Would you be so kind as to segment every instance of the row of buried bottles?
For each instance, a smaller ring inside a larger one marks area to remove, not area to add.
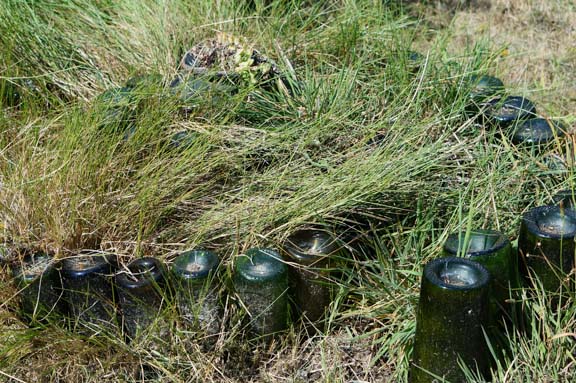
[[[574,294],[574,279],[571,273],[574,269],[576,254],[576,214],[573,191],[565,190],[556,195],[552,205],[535,207],[522,216],[516,253],[507,237],[498,231],[480,230],[451,234],[444,245],[444,257],[433,260],[426,265],[422,276],[415,338],[409,379],[411,383],[436,382],[440,377],[451,383],[468,382],[460,363],[486,378],[492,365],[506,350],[503,328],[523,330],[523,315],[516,305],[522,288],[539,289],[549,295],[549,308],[560,307],[566,299]]]
[[[469,100],[466,109],[469,114],[477,114],[481,122],[501,128],[515,145],[524,145],[539,149],[566,134],[567,127],[559,121],[539,117],[534,103],[525,97],[505,94],[504,83],[496,77],[485,75],[472,75],[464,80],[469,92]],[[132,77],[126,82],[124,87],[108,89],[99,96],[106,108],[103,126],[114,126],[119,125],[126,128],[124,139],[129,138],[135,131],[134,120],[138,102],[135,97],[139,90],[163,89],[168,84],[169,93],[181,101],[183,110],[193,109],[199,98],[226,98],[222,95],[238,92],[234,81],[239,75],[194,74],[195,60],[188,52],[181,61],[179,75],[166,85],[162,76],[155,74],[148,74]],[[0,100],[9,105],[16,105],[20,97],[14,85],[3,80],[0,84]],[[170,147],[184,147],[194,142],[195,134],[189,131],[179,131],[170,138]],[[274,69],[274,74],[291,95],[298,93],[303,85],[280,74]],[[415,52],[410,52],[407,59],[411,67],[418,69],[425,57]],[[28,82],[21,85],[31,93],[40,92],[38,86]],[[262,55],[257,62],[269,62]],[[271,86],[271,82],[264,81],[264,86]]]
[[[178,255],[168,269],[158,258],[146,257],[136,259],[123,268],[119,267],[115,256],[98,252],[87,252],[58,261],[42,253],[29,254],[12,264],[12,275],[19,292],[21,312],[31,323],[66,318],[72,329],[82,333],[93,333],[105,330],[114,332],[121,328],[129,341],[152,325],[169,302],[175,302],[181,318],[188,324],[204,331],[208,337],[217,335],[220,330],[222,314],[220,291],[217,281],[217,272],[220,262],[217,254],[206,250],[190,250]],[[320,230],[304,229],[296,232],[285,241],[280,252],[266,248],[253,248],[235,258],[233,283],[234,289],[248,315],[252,335],[264,337],[287,329],[290,308],[288,294],[292,295],[298,315],[305,315],[308,321],[321,320],[331,300],[331,289],[329,282],[331,262],[343,249],[328,232]]]
[[[470,115],[476,115],[481,123],[488,126],[496,126],[516,145],[529,147],[538,150],[543,149],[557,138],[566,135],[567,127],[559,121],[539,117],[535,104],[523,96],[507,95],[503,82],[498,78],[487,75],[473,75],[466,78],[464,82],[469,92],[469,98],[465,112]],[[226,77],[194,74],[193,66],[188,65],[189,59],[188,53],[182,60],[180,73],[168,85],[169,93],[178,98],[182,103],[182,109],[186,112],[192,110],[200,98],[225,99],[224,95],[237,92],[233,81],[236,76],[227,75]],[[151,88],[163,89],[165,85],[162,76],[153,74],[131,77],[123,87],[108,89],[98,97],[107,106],[103,125],[119,125],[126,128],[124,139],[128,139],[134,133],[136,128],[133,124],[135,116],[135,95],[139,90]],[[183,148],[192,144],[196,135],[190,131],[180,131],[171,136],[169,144],[174,148]],[[303,85],[297,81],[293,81],[282,75],[277,75],[279,80],[292,96],[300,92]],[[413,52],[408,57],[409,62],[416,65],[425,58]],[[263,87],[274,87],[270,81],[264,81]]]
[[[498,78],[487,75],[472,75],[464,81],[470,92],[465,114],[477,117],[479,122],[487,126],[492,126],[501,129],[500,133],[510,139],[514,145],[526,147],[538,151],[544,149],[558,138],[564,136],[568,129],[561,121],[540,117],[534,103],[525,97],[513,95],[507,95],[503,82]],[[134,92],[146,85],[155,84],[159,87],[162,82],[162,78],[156,75],[143,75],[129,79],[123,88],[109,89],[101,95],[100,99],[106,102],[108,109],[106,121],[115,123],[132,121],[133,117],[129,112],[128,106],[133,104]],[[230,84],[224,85],[221,79],[195,75],[183,71],[169,85],[171,92],[175,94],[186,104],[198,97],[216,97],[218,93],[231,92]],[[194,141],[194,132],[182,131],[173,135],[170,139],[170,146],[175,147],[185,147]],[[302,85],[297,82],[290,82],[285,76],[279,78],[293,96],[298,92]],[[135,129],[133,125],[126,133],[125,139],[132,135]],[[560,164],[558,160],[551,159],[550,165],[558,167]],[[411,57],[409,61],[418,62],[418,59]],[[211,93],[207,91],[212,89]]]
[[[470,100],[466,108],[469,113],[479,113],[480,121],[501,128],[503,133],[516,145],[525,146],[538,150],[543,148],[558,138],[564,136],[567,132],[567,127],[559,121],[538,117],[535,104],[525,97],[512,95],[504,96],[505,89],[502,81],[496,77],[485,75],[473,75],[469,80],[471,85]]]

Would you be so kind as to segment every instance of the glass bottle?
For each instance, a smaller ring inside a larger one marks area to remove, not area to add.
[[[86,252],[63,260],[62,265],[62,281],[64,293],[63,297],[68,306],[72,322],[72,328],[76,331],[87,334],[104,330],[117,331],[115,297],[115,293],[112,282],[113,274],[116,269],[115,256],[98,252]]]
[[[495,97],[503,93],[504,89],[504,84],[499,78],[487,75],[473,75],[468,78],[468,82],[471,88],[470,90],[469,97],[470,103],[466,106],[467,111],[476,112],[482,109]]]
[[[517,268],[515,258],[512,254],[512,247],[508,238],[499,231],[483,229],[476,229],[471,231],[467,237],[465,232],[454,233],[449,236],[444,245],[443,249],[446,256],[460,256],[477,262],[483,265],[490,273],[492,277],[492,288],[491,297],[492,313],[495,314],[502,310],[509,312],[509,305],[505,303],[510,297],[510,288],[516,287],[517,273]]]
[[[307,319],[313,322],[317,321],[324,316],[325,311],[331,302],[330,269],[332,257],[336,255],[340,247],[335,238],[325,231],[310,229],[305,229],[297,231],[288,237],[282,247],[284,258],[289,264],[289,279],[291,292],[299,314],[305,315]]]
[[[491,124],[501,128],[507,128],[520,121],[535,117],[536,113],[536,108],[533,102],[521,96],[507,96],[507,97],[491,100],[483,112],[485,119]]]
[[[288,302],[287,298],[288,282],[286,265],[282,262],[281,257],[276,250],[265,248],[251,248],[243,255],[238,256],[235,264],[234,283],[235,289],[241,301],[251,320],[251,329],[255,335],[266,337],[285,330],[287,326]]]
[[[484,328],[489,320],[489,288],[490,276],[488,271],[480,264],[464,258],[446,257],[433,260],[425,266],[422,278],[412,361],[409,373],[409,383],[431,383],[437,381],[434,375],[453,383],[463,383],[467,381],[464,373],[459,365],[459,361],[473,371],[477,371],[484,376],[489,372],[490,352],[486,344]]]
[[[165,296],[165,288],[166,282],[164,266],[160,260],[150,257],[145,257],[136,259],[127,265],[127,270],[120,271],[116,276],[116,282],[119,306],[121,311],[124,331],[128,339],[133,339],[139,334],[146,330],[155,320],[163,308],[163,304]]]
[[[137,100],[134,96],[132,89],[125,87],[120,88],[112,88],[108,89],[99,95],[97,99],[98,105],[102,112],[101,114],[103,117],[100,124],[101,128],[110,132],[126,132],[134,128],[133,123],[135,116],[135,112],[137,104]]]
[[[14,107],[19,105],[21,100],[21,95],[19,90],[17,86],[11,81],[7,79],[0,79],[0,107],[4,106],[9,107]]]
[[[512,133],[512,143],[518,146],[522,146],[539,150],[554,141],[556,138],[564,136],[566,128],[561,123],[543,118],[530,118],[519,123]]]
[[[26,255],[20,262],[15,263],[12,269],[13,276],[19,295],[23,316],[32,323],[39,321],[45,321],[51,319],[55,319],[64,312],[63,306],[60,271],[56,262],[51,256],[43,253],[34,253]]]
[[[576,206],[576,191],[569,189],[565,189],[567,190],[562,190],[555,195],[554,194],[553,200],[554,204],[559,206],[565,209],[574,209]]]
[[[545,291],[558,292],[566,277],[574,266],[576,226],[576,211],[558,206],[540,206],[529,210],[522,218],[518,242],[518,250],[520,261],[520,272],[528,281],[533,283],[536,277],[540,280]]]
[[[218,291],[214,281],[219,263],[219,258],[215,253],[205,250],[192,250],[181,253],[174,261],[171,268],[171,274],[180,315],[187,324],[193,327],[199,328],[206,332],[206,335],[212,337],[219,333],[221,325],[221,309],[219,303]]]

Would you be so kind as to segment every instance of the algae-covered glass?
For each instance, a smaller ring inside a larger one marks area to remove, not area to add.
[[[330,269],[333,257],[337,255],[340,247],[335,238],[325,231],[312,229],[301,229],[289,236],[283,245],[283,252],[285,260],[289,262],[289,278],[291,292],[300,315],[305,315],[307,319],[313,322],[322,318],[331,301],[332,290],[330,284]]]
[[[288,288],[287,267],[282,261],[280,254],[276,250],[265,248],[253,248],[237,258],[235,266],[234,284],[236,291],[251,319],[251,328],[256,335],[266,336],[280,332],[287,328],[287,321],[288,307],[287,292]]]
[[[62,260],[62,278],[64,293],[64,298],[68,306],[72,322],[73,329],[82,332],[96,332],[103,328],[114,331],[117,327],[116,318],[115,293],[112,282],[113,274],[116,269],[115,256],[96,252],[87,252]]]
[[[16,263],[12,270],[13,276],[19,295],[22,312],[26,319],[32,322],[56,319],[58,315],[64,313],[63,300],[60,299],[62,294],[61,283],[61,278],[57,263],[52,257],[43,253],[39,252],[26,255],[21,261]]]
[[[464,258],[446,257],[433,260],[425,266],[422,278],[413,353],[413,359],[409,373],[409,382],[414,383],[431,383],[437,381],[435,376],[440,377],[452,383],[466,382],[465,375],[459,364],[460,362],[473,371],[477,371],[484,376],[489,372],[490,354],[485,338],[485,328],[489,318],[489,288],[490,276],[488,270],[478,263]]]
[[[490,101],[483,113],[488,122],[501,128],[507,128],[516,123],[523,120],[536,117],[536,108],[534,103],[528,99],[520,96],[509,96],[507,97]]]
[[[160,260],[150,257],[143,257],[135,260],[127,265],[127,270],[119,272],[116,277],[116,283],[118,292],[119,304],[122,313],[123,323],[123,327],[128,338],[132,339],[145,330],[153,323],[162,309],[165,295],[165,275],[164,266]]]
[[[576,212],[571,209],[564,208],[560,206],[538,206],[525,213],[522,219],[518,243],[518,249],[520,260],[520,271],[527,280],[533,283],[535,278],[539,279],[545,291],[557,292],[574,266],[576,226]]]
[[[219,262],[218,256],[213,252],[206,250],[192,250],[181,253],[174,261],[171,268],[171,275],[175,289],[175,293],[180,314],[185,322],[191,326],[198,327],[207,333],[206,335],[213,336],[220,331],[221,321],[221,309],[219,304],[218,289],[214,281]]]
[[[510,287],[514,288],[517,280],[517,267],[515,257],[513,256],[511,243],[505,235],[498,231],[485,229],[471,230],[467,236],[465,232],[452,233],[448,238],[444,245],[444,254],[447,256],[460,256],[477,262],[481,264],[490,272],[492,279],[492,285],[491,300],[493,303],[493,313],[498,312],[498,307],[507,310],[507,306],[506,302],[510,297]]]

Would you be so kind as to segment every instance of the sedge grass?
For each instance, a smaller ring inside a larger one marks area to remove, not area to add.
[[[11,248],[43,249],[61,258],[88,247],[118,253],[125,264],[136,256],[156,256],[168,261],[180,250],[201,246],[216,249],[223,258],[224,326],[213,350],[203,350],[196,341],[204,334],[181,328],[173,307],[162,318],[176,325],[164,340],[168,348],[157,350],[140,343],[130,346],[113,336],[82,337],[50,324],[27,328],[17,317],[17,298],[7,272],[2,273],[0,372],[21,381],[136,381],[149,380],[185,382],[286,381],[406,381],[422,265],[439,254],[448,233],[469,228],[495,228],[515,238],[521,213],[532,206],[549,202],[554,191],[573,186],[573,172],[548,169],[544,155],[572,154],[570,141],[559,142],[542,156],[513,147],[509,140],[463,116],[469,89],[465,80],[473,73],[510,73],[503,45],[492,43],[482,35],[470,45],[458,39],[462,13],[438,32],[409,6],[376,1],[257,1],[251,2],[117,1],[8,1],[0,4],[0,80],[16,84],[22,96],[20,107],[5,107],[0,114],[0,202],[2,239]],[[321,224],[362,241],[348,244],[352,256],[345,264],[325,331],[313,332],[295,322],[285,336],[265,346],[245,338],[243,316],[229,282],[233,257],[254,245],[276,246],[293,230],[303,224]],[[199,97],[185,114],[181,102],[163,86],[133,92],[129,127],[121,121],[104,122],[112,104],[98,97],[105,89],[121,86],[134,74],[159,73],[167,84],[176,74],[181,55],[194,44],[219,32],[242,37],[277,62],[297,91],[268,92],[252,84],[231,95]],[[546,311],[546,294],[538,289],[534,296],[523,290],[517,298],[528,314],[530,335],[509,328],[510,349],[493,373],[495,382],[568,381],[574,379],[574,302],[570,298],[556,314]],[[562,114],[560,81],[572,78],[563,66],[571,52],[565,51],[553,67],[559,73],[552,84],[533,81],[525,85],[543,102],[549,94],[552,114]],[[189,146],[174,148],[169,141],[176,132],[189,132],[193,138]],[[420,50],[424,59],[414,64],[408,58],[411,50]],[[526,1],[521,9],[535,10]]]

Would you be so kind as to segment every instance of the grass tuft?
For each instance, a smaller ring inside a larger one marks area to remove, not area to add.
[[[543,5],[530,1],[493,0],[491,7],[469,5],[442,12],[448,2],[310,1],[301,0],[207,1],[4,1],[0,5],[0,239],[7,249],[45,251],[60,259],[89,248],[119,254],[123,266],[138,256],[155,256],[168,263],[182,250],[203,247],[217,251],[221,258],[222,327],[212,343],[201,328],[187,328],[170,305],[147,334],[129,344],[113,334],[82,336],[49,322],[28,327],[19,313],[17,293],[6,265],[0,274],[0,374],[11,381],[338,382],[401,382],[407,380],[422,266],[440,253],[448,234],[469,228],[494,228],[515,239],[521,214],[534,206],[546,204],[557,191],[573,187],[574,142],[571,133],[539,154],[513,146],[507,132],[488,127],[466,113],[471,75],[488,73],[503,78],[508,92],[528,96],[536,102],[540,114],[574,125],[574,54],[571,33],[576,9],[566,0]],[[338,291],[324,326],[294,321],[285,335],[265,344],[246,335],[246,320],[230,282],[234,258],[252,246],[278,246],[294,229],[317,224],[336,234],[348,251],[333,279]],[[571,295],[552,311],[548,295],[539,289],[514,292],[523,317],[507,329],[508,346],[491,373],[497,382],[550,382],[575,380],[574,305]],[[260,82],[249,76],[239,81],[231,75],[215,83],[209,75],[190,78],[179,72],[181,57],[196,44],[220,36],[242,42],[273,60],[281,74]],[[177,87],[169,86],[179,74],[183,82]]]

